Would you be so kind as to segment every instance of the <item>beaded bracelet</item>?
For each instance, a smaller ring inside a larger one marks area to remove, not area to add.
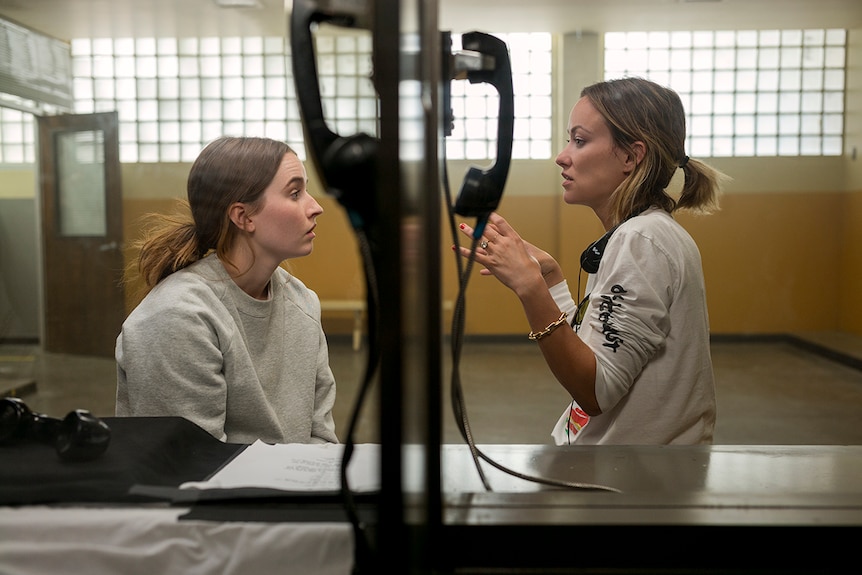
[[[567,312],[562,312],[559,318],[555,321],[551,323],[544,329],[538,332],[531,332],[527,335],[529,340],[536,341],[550,334],[557,328],[565,323],[567,319]]]

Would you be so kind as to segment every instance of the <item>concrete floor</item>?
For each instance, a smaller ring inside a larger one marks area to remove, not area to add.
[[[862,444],[862,339],[832,334],[797,338],[768,338],[761,340],[716,340],[712,347],[717,387],[718,414],[715,438],[716,445]],[[535,345],[529,342],[466,340],[459,370],[469,421],[476,444],[551,444],[550,429],[568,402],[568,397],[550,373]],[[116,374],[114,360],[44,353],[36,346],[0,344],[0,396],[14,388],[33,410],[59,418],[75,408],[87,409],[99,417],[113,416]],[[340,389],[335,410],[337,429],[343,439],[353,410],[366,359],[365,350],[353,351],[349,337],[331,339],[331,364]],[[452,373],[449,348],[444,345],[444,392],[442,416],[445,443],[463,443],[452,413],[448,388]],[[370,390],[355,438],[356,442],[377,442],[378,415],[376,389]],[[426,410],[422,404],[409,409]]]

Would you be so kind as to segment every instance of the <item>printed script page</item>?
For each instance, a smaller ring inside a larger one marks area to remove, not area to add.
[[[326,493],[339,491],[341,484],[340,474],[344,444],[268,444],[257,440],[206,481],[185,483],[180,487],[202,489],[257,488],[267,488],[290,491]],[[380,446],[376,444],[359,444],[354,447],[348,466],[347,478],[351,490],[357,492],[372,492],[380,489]]]

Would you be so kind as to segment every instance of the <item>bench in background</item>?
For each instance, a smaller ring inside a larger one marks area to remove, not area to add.
[[[320,299],[322,313],[333,312],[349,312],[353,314],[353,320],[352,341],[353,349],[357,352],[361,347],[362,338],[364,327],[364,316],[366,308],[366,303],[364,300],[344,299],[333,300],[329,299]],[[443,301],[443,310],[451,310],[453,306],[452,301]]]

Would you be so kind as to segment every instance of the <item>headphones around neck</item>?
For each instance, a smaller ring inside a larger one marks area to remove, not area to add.
[[[22,400],[12,397],[0,398],[0,444],[10,443],[30,439],[53,444],[59,457],[65,461],[85,461],[94,459],[105,453],[110,441],[110,430],[106,423],[92,415],[89,411],[80,409],[72,411],[62,420],[33,412]]]
[[[586,248],[582,253],[580,259],[580,264],[582,269],[589,274],[593,274],[597,272],[606,247],[611,237],[620,225],[643,212],[643,210],[637,210],[627,217],[621,222],[608,231],[601,237]]]
[[[597,272],[607,244],[611,236],[619,225],[619,224],[607,232],[600,238],[588,246],[582,253],[580,259],[580,264],[582,269],[589,274],[593,274]]]

